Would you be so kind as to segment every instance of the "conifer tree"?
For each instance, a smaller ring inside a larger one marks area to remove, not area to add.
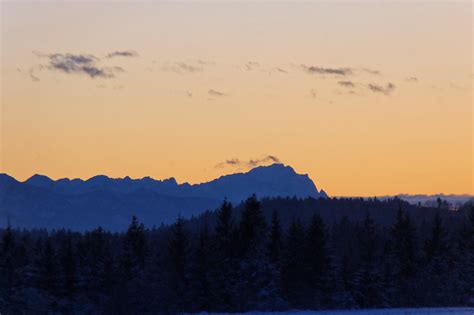
[[[304,305],[306,298],[307,283],[305,269],[305,230],[300,220],[293,220],[288,230],[288,232],[282,269],[282,288],[288,302],[294,307]]]
[[[131,251],[132,259],[135,262],[141,267],[143,267],[145,261],[146,247],[146,239],[144,231],[144,225],[138,221],[137,217],[133,215],[132,221],[128,228],[126,235],[126,242],[129,249]]]
[[[210,264],[211,249],[210,244],[207,224],[199,234],[198,244],[193,256],[193,264],[191,288],[192,292],[191,295],[192,297],[193,311],[210,311],[213,297],[211,293],[210,272],[211,267]]]
[[[184,222],[183,218],[179,216],[173,227],[171,238],[169,242],[168,249],[170,260],[171,285],[175,294],[176,306],[178,311],[182,312],[186,310],[188,306],[188,275],[187,271],[188,265],[189,243],[188,235],[184,228]]]
[[[57,262],[57,254],[54,248],[50,237],[48,236],[45,241],[45,243],[41,255],[39,259],[39,274],[38,285],[47,292],[52,295],[56,295],[58,286],[58,274],[59,268]]]
[[[76,288],[77,272],[76,260],[70,233],[63,237],[65,238],[59,252],[62,275],[62,290],[65,295],[70,298],[72,297]]]
[[[329,304],[328,297],[330,295],[331,275],[330,260],[327,245],[326,229],[323,220],[319,215],[315,215],[312,219],[307,231],[305,246],[305,257],[308,286],[310,293],[311,306],[319,308]]]
[[[358,249],[361,262],[360,270],[356,274],[354,280],[355,299],[361,307],[368,308],[384,306],[385,302],[385,297],[383,292],[381,272],[377,263],[378,257],[378,250],[376,228],[375,223],[368,213],[367,214],[362,227],[359,237],[359,245]]]
[[[282,253],[282,230],[280,220],[277,212],[275,210],[272,215],[271,227],[270,228],[269,242],[267,250],[267,256],[269,261],[273,264],[278,264],[280,261]]]
[[[255,254],[255,251],[260,244],[264,236],[264,232],[266,225],[260,205],[260,203],[257,199],[255,194],[254,194],[244,202],[244,208],[242,212],[240,226],[241,249],[243,255],[250,253]]]
[[[459,264],[459,293],[461,302],[474,307],[474,233],[474,200],[470,200],[465,206],[467,213],[465,222],[460,233],[459,252],[460,261]]]
[[[225,199],[220,207],[217,211],[216,216],[217,220],[215,230],[215,237],[216,249],[223,255],[227,257],[231,257],[234,253],[234,228],[232,218],[232,213],[233,211],[232,204]]]

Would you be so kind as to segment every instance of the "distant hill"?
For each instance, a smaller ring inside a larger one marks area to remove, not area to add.
[[[14,226],[32,228],[66,228],[74,230],[84,230],[101,226],[112,231],[125,229],[132,215],[137,215],[149,226],[172,222],[180,215],[187,218],[207,210],[214,210],[225,198],[237,204],[255,192],[260,197],[295,196],[299,198],[327,198],[326,194],[323,190],[319,191],[308,175],[297,174],[291,167],[279,164],[254,168],[246,173],[239,173],[223,176],[210,182],[192,185],[187,183],[178,184],[175,179],[157,180],[147,177],[141,179],[121,178],[110,178],[101,174],[87,180],[75,179],[65,179],[53,180],[43,175],[35,175],[22,183],[5,174],[0,174],[0,225],[5,225],[8,218]]]
[[[420,205],[426,207],[433,207],[437,206],[437,202],[438,198],[449,203],[452,207],[458,208],[460,207],[470,200],[474,198],[473,195],[464,194],[460,195],[452,194],[435,194],[431,195],[421,194],[400,194],[393,196],[382,196],[376,197],[383,200],[392,198],[397,197],[412,204]]]

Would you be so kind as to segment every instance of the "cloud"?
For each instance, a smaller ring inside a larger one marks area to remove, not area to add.
[[[228,95],[224,93],[213,89],[209,89],[208,92],[208,94],[212,96],[219,97],[227,96]]]
[[[363,68],[362,70],[368,73],[375,75],[379,75],[380,73],[380,71],[378,70],[376,70],[368,68]]]
[[[247,71],[251,71],[255,70],[255,69],[260,67],[260,63],[254,61],[250,61],[245,64],[245,68]]]
[[[249,160],[247,163],[248,166],[255,167],[262,164],[271,163],[280,163],[280,159],[275,156],[271,155],[268,155],[261,159],[257,159],[253,160],[254,159]]]
[[[310,74],[327,74],[345,76],[350,75],[353,73],[353,69],[345,67],[346,68],[329,68],[314,66],[310,66],[302,65],[303,69],[305,69],[306,72]]]
[[[196,73],[202,72],[204,71],[206,67],[214,65],[215,64],[211,61],[199,60],[199,59],[195,61],[191,61],[183,62],[184,61],[178,62],[168,63],[163,66],[162,69],[167,71],[171,71],[179,74]]]
[[[119,57],[137,57],[138,55],[138,53],[134,51],[130,50],[125,50],[127,51],[115,51],[108,54],[107,55],[106,57],[108,58]]]
[[[252,168],[257,166],[266,164],[271,163],[281,163],[281,160],[277,157],[273,155],[267,155],[259,159],[251,159],[247,161],[243,161],[237,158],[233,158],[217,164],[214,168],[221,168],[226,166],[230,167],[247,168]]]
[[[347,88],[351,88],[355,87],[355,84],[351,81],[338,81],[338,84],[342,86]]]
[[[377,93],[382,93],[386,95],[390,94],[395,88],[396,86],[392,83],[388,82],[386,86],[384,86],[373,84],[368,84],[368,86],[367,86],[372,92]]]
[[[114,78],[117,73],[124,72],[123,68],[117,66],[113,67],[105,67],[98,65],[100,59],[92,55],[80,54],[72,54],[68,53],[64,54],[59,53],[49,54],[44,54],[36,53],[40,57],[48,58],[49,63],[45,66],[39,66],[43,69],[46,68],[46,69],[58,71],[69,74],[84,74],[92,78]]]
[[[195,61],[197,62],[197,63],[201,65],[210,66],[211,66],[215,65],[215,62],[213,61],[199,59]]]
[[[193,73],[195,72],[199,72],[203,71],[203,68],[198,66],[196,66],[182,62],[178,62],[180,63],[176,63],[176,66],[181,70],[185,72]]]
[[[289,73],[287,71],[281,68],[278,67],[274,69],[277,70],[275,71],[282,73]]]
[[[40,81],[39,77],[36,76],[33,70],[34,69],[30,69],[29,71],[29,75],[32,81],[36,82]]]

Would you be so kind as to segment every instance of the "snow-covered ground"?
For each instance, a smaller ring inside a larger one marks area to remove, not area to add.
[[[456,308],[411,308],[389,309],[354,310],[339,310],[317,311],[298,311],[276,312],[262,312],[258,311],[242,313],[201,313],[199,314],[226,315],[236,315],[240,314],[251,315],[282,315],[286,314],[301,315],[379,315],[377,314],[384,315],[474,315],[474,308]]]

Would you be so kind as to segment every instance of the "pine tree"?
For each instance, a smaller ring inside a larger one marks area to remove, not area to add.
[[[258,247],[261,243],[263,238],[266,225],[264,217],[261,208],[260,203],[257,199],[255,194],[249,198],[245,201],[240,224],[241,249],[243,255],[250,254],[248,253],[254,254]]]
[[[213,294],[213,307],[218,311],[230,311],[236,308],[235,296],[236,286],[239,280],[239,271],[238,248],[239,248],[238,231],[234,225],[233,218],[233,209],[232,204],[225,199],[216,213],[216,219],[215,234],[213,240],[213,252],[210,258],[213,267],[210,272],[212,292]]]
[[[465,207],[467,211],[467,217],[460,233],[459,252],[460,261],[459,262],[459,288],[460,303],[467,305],[474,306],[474,203],[472,199]]]
[[[366,308],[380,307],[385,305],[385,300],[384,289],[382,285],[382,281],[381,272],[377,263],[378,261],[378,250],[376,228],[375,223],[368,213],[363,223],[363,226],[359,236],[359,245],[358,249],[361,262],[360,270],[356,274],[354,280],[354,295],[356,300],[361,307]]]
[[[443,229],[441,217],[437,211],[433,220],[432,228],[430,237],[425,241],[424,267],[419,282],[421,282],[424,288],[424,305],[431,306],[443,306],[452,305],[449,297],[455,286],[453,278],[452,270],[450,266],[449,258],[451,254],[447,242],[445,229]]]
[[[332,271],[330,267],[330,260],[327,245],[326,229],[323,220],[319,215],[315,215],[312,219],[307,231],[307,234],[305,244],[305,257],[308,286],[310,293],[310,304],[307,306],[319,308],[331,304],[329,300]]]
[[[267,251],[267,255],[268,259],[271,263],[276,265],[280,263],[282,252],[282,230],[278,214],[275,210],[272,215],[272,218],[270,230],[269,241]]]
[[[215,238],[216,248],[219,253],[227,257],[230,257],[234,255],[234,228],[232,218],[232,210],[233,212],[232,204],[225,199],[216,214],[217,220],[215,230]]]
[[[212,299],[211,293],[210,272],[211,267],[210,262],[211,251],[208,228],[206,225],[199,235],[198,245],[193,256],[193,265],[191,287],[191,292],[193,308],[194,311],[210,311],[211,307]]]
[[[187,272],[188,262],[189,240],[188,235],[184,228],[184,222],[183,218],[179,217],[178,218],[172,229],[172,235],[168,247],[171,269],[170,271],[172,288],[174,289],[177,310],[181,312],[185,311],[188,306],[188,276]]]
[[[293,220],[288,230],[288,232],[282,268],[282,288],[286,298],[292,307],[300,307],[305,304],[307,293],[307,282],[305,268],[305,230],[300,220]]]
[[[441,217],[437,211],[433,220],[433,225],[430,238],[426,240],[425,245],[425,262],[428,264],[432,264],[436,265],[440,263],[440,259],[448,254],[448,247],[446,243],[446,232],[443,230]],[[439,274],[440,274],[446,271],[445,269],[432,270]],[[444,266],[436,266],[441,268]]]
[[[77,274],[77,269],[75,255],[70,234],[67,234],[59,251],[62,275],[62,290],[65,295],[70,298],[72,297],[74,293],[76,288]]]
[[[55,251],[50,237],[47,237],[39,260],[39,276],[38,283],[39,287],[43,289],[47,292],[52,295],[57,295],[58,281],[58,272],[59,268],[57,262],[57,255]]]
[[[395,305],[414,305],[414,300],[415,298],[412,292],[414,291],[414,284],[413,280],[416,275],[416,236],[415,234],[416,230],[409,215],[404,213],[400,205],[398,210],[395,222],[392,228],[393,252],[394,262],[393,260],[394,269],[393,273],[396,280],[396,286],[394,302]]]
[[[141,267],[144,266],[146,250],[146,238],[144,230],[144,226],[142,222],[141,224],[136,217],[137,216],[133,216],[132,221],[128,228],[126,235],[126,242],[131,252],[132,260],[136,263]]]
[[[3,232],[0,255],[0,309],[10,310],[14,304],[13,298],[15,283],[15,279],[16,267],[14,259],[14,251],[15,243],[14,234],[9,223],[7,227]]]

